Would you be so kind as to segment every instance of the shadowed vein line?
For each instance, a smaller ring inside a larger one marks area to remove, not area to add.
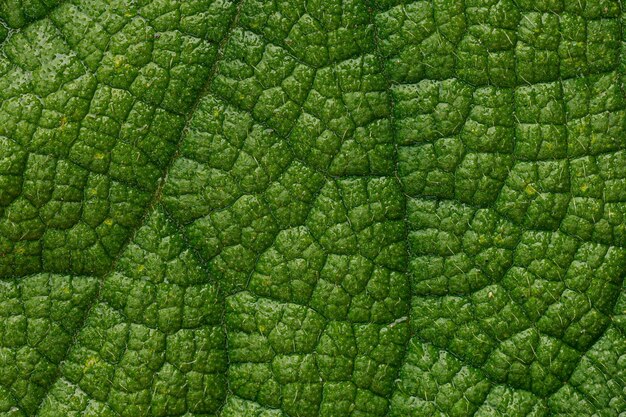
[[[397,140],[397,133],[395,127],[394,107],[395,101],[392,94],[392,84],[385,63],[384,57],[380,47],[380,41],[378,27],[375,17],[379,10],[372,4],[372,9],[369,15],[369,21],[373,28],[373,36],[374,48],[373,53],[377,59],[386,82],[386,87],[387,99],[389,107],[389,119],[394,149],[394,175],[403,192],[404,201],[403,208],[404,240],[406,254],[407,264],[402,272],[404,274],[408,284],[408,288],[411,288],[411,280],[408,265],[412,256],[408,242],[409,230],[409,222],[407,216],[407,196],[398,171],[398,158],[399,148]],[[402,358],[395,372],[394,381],[388,396],[386,415],[391,412],[393,396],[400,385],[396,382],[401,374],[402,368],[406,361],[409,350],[409,346],[413,337],[410,326],[411,314],[412,311],[411,304],[412,295],[409,289],[409,293],[405,296],[408,301],[408,310],[406,314],[409,326],[407,337],[405,341]]]
[[[114,259],[108,271],[99,277],[99,283],[97,292],[86,311],[80,324],[72,336],[72,340],[57,367],[57,372],[50,382],[38,405],[36,410],[32,416],[37,416],[41,409],[52,388],[62,376],[61,367],[62,363],[66,360],[72,348],[75,346],[78,336],[85,327],[91,312],[96,305],[101,301],[104,282],[107,276],[114,272],[118,264],[126,249],[134,239],[138,230],[144,225],[150,214],[158,204],[161,198],[163,187],[166,181],[170,168],[180,156],[180,148],[195,113],[201,101],[209,92],[210,86],[217,73],[219,63],[223,56],[225,48],[232,33],[238,22],[242,6],[244,0],[239,0],[237,3],[236,11],[231,19],[229,26],[224,36],[219,43],[216,55],[204,84],[198,93],[194,102],[189,111],[183,128],[176,145],[176,149],[166,166],[151,200],[147,205],[140,221],[121,247],[117,255]]]

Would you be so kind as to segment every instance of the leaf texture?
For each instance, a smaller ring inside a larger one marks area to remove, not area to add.
[[[626,411],[626,251],[626,182],[623,7],[619,0],[417,0],[245,0],[13,1],[0,6],[0,416],[130,417],[497,416],[622,416]]]

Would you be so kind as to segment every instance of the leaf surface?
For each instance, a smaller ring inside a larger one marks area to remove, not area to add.
[[[622,7],[618,0],[557,1],[493,0],[377,1],[178,1],[23,0],[0,4],[0,416],[223,416],[617,416],[626,411],[626,293],[624,289],[626,227],[625,114]]]

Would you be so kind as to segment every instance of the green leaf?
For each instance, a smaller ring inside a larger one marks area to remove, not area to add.
[[[10,417],[126,417],[545,416],[619,416],[626,411],[626,250],[626,108],[622,25],[626,12],[619,0],[417,0],[198,0],[182,2],[170,0],[13,0],[0,3],[0,415]]]

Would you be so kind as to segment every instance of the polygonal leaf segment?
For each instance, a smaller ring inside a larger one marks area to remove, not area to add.
[[[426,401],[436,415],[490,414],[485,407],[497,387],[508,386],[515,391],[511,400],[520,393],[529,393],[530,408],[514,411],[520,415],[550,413],[576,409],[579,405],[564,406],[564,390],[589,351],[612,331],[617,299],[623,290],[625,230],[622,214],[626,200],[622,164],[626,121],[621,60],[621,5],[616,1],[588,2],[439,1],[391,2],[381,2],[375,18],[380,50],[393,83],[394,125],[398,143],[398,173],[409,198],[407,209],[413,295],[411,322],[416,335],[413,343],[425,345],[417,356],[429,363],[419,368],[442,384],[450,383],[453,374],[439,378],[428,359],[433,355],[446,355],[441,366],[479,375],[460,402],[448,402],[430,386],[412,389],[418,379],[407,361],[396,394],[398,411],[417,406],[413,401]],[[579,400],[608,407],[606,401],[595,401],[585,392]],[[484,379],[492,388],[481,389]],[[613,410],[619,410],[618,394]],[[461,384],[451,384],[460,393]]]
[[[53,417],[67,415],[119,416],[124,417],[198,415],[215,413],[224,403],[227,388],[226,381],[227,358],[225,334],[222,323],[223,303],[215,284],[209,282],[206,273],[176,228],[158,206],[123,252],[114,271],[104,278],[99,298],[91,310],[86,322],[75,338],[60,368],[58,379],[44,381],[51,385],[38,411],[37,416]]]
[[[42,271],[101,275],[110,269],[113,260],[140,222],[175,151],[184,126],[186,113],[191,110],[215,60],[218,44],[225,35],[235,11],[234,3],[200,1],[192,4],[157,1],[127,2],[99,2],[78,0],[61,5],[44,18],[16,31],[3,43],[0,58],[0,215],[0,276],[21,276]]]

